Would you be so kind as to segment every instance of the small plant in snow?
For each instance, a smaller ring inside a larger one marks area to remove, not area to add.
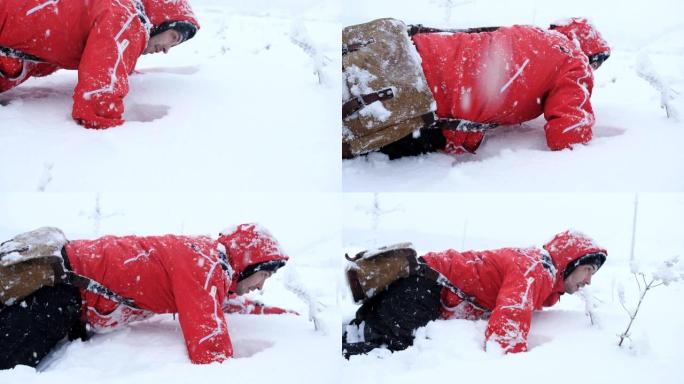
[[[101,206],[101,196],[98,192],[95,199],[95,205],[93,211],[89,214],[86,212],[80,212],[80,215],[84,215],[87,214],[87,218],[93,220],[93,231],[96,236],[100,234],[100,230],[102,221],[111,217],[122,215],[122,212],[104,213]]]
[[[632,266],[632,273],[639,289],[639,299],[636,307],[632,311],[627,307],[625,297],[624,288],[620,287],[618,290],[619,299],[622,306],[629,316],[630,320],[625,330],[619,336],[618,346],[621,346],[625,340],[630,338],[630,329],[637,315],[646,294],[649,290],[662,285],[668,285],[674,282],[684,279],[684,271],[675,269],[679,261],[678,256],[666,261],[650,276],[649,282],[645,273],[638,270],[635,263]]]
[[[309,320],[313,322],[315,330],[325,333],[327,332],[325,325],[320,316],[325,306],[324,304],[317,300],[315,295],[311,293],[309,289],[303,283],[294,265],[291,265],[284,269],[284,285],[287,290],[294,293],[297,297],[308,305]]]
[[[580,298],[585,302],[585,313],[589,318],[592,326],[600,326],[599,316],[595,310],[598,308],[601,301],[593,295],[589,288],[590,287],[585,287],[578,291]]]
[[[453,9],[459,6],[468,4],[476,2],[473,0],[432,0],[431,2],[435,4],[444,10],[444,22],[447,26],[450,23]]]
[[[301,48],[313,61],[313,71],[318,80],[318,84],[331,84],[331,79],[326,74],[325,69],[332,60],[320,52],[320,49],[315,45],[306,28],[301,22],[294,22],[290,32],[290,38],[291,42]]]
[[[661,105],[665,110],[667,117],[679,121],[680,117],[680,113],[672,104],[672,102],[675,98],[676,91],[671,88],[668,83],[661,75],[657,73],[652,64],[648,55],[642,54],[637,59],[637,64],[636,69],[638,76],[645,80],[660,93],[661,97],[660,101]]]
[[[44,163],[44,167],[43,172],[41,176],[37,190],[40,192],[45,192],[47,185],[51,182],[53,177],[52,175],[52,171],[54,164],[55,163]]]

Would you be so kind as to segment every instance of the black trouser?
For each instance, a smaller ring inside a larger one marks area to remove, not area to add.
[[[358,310],[355,319],[349,324],[358,326],[363,322],[363,333],[364,341],[358,342],[347,342],[347,334],[343,333],[342,348],[345,358],[358,354],[364,354],[383,345],[393,352],[405,349],[413,344],[414,331],[439,317],[441,308],[440,293],[442,287],[432,280],[418,276],[413,276],[395,281],[384,291],[365,302]]]
[[[442,133],[442,129],[429,128],[431,129],[421,129],[419,138],[415,138],[410,134],[399,140],[385,146],[380,149],[381,152],[389,156],[390,160],[392,160],[407,156],[415,156],[438,151],[444,149],[446,145],[446,139]]]
[[[58,342],[67,337],[71,340],[78,338],[86,338],[85,328],[81,321],[81,308],[82,304],[79,289],[68,285],[58,284],[53,287],[44,287],[18,302],[0,309],[0,369],[9,369],[20,364],[35,367],[56,346]]]

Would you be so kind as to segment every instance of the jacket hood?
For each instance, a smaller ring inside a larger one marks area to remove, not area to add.
[[[249,223],[245,224],[241,224],[236,227],[227,229],[221,232],[217,241],[224,246],[226,251],[229,263],[233,269],[231,285],[231,291],[235,290],[239,277],[245,269],[253,265],[267,262],[278,261],[287,261],[289,258],[281,249],[276,239],[265,229],[254,223]]]
[[[602,253],[607,256],[607,251],[595,243],[593,239],[582,233],[568,230],[554,236],[554,238],[542,247],[550,254],[550,255],[557,269],[556,282],[556,286],[563,284],[563,277],[566,269],[570,263],[586,255],[594,253]]]
[[[142,0],[146,14],[153,26],[151,33],[152,36],[170,28],[174,28],[182,34],[184,41],[193,37],[196,32],[199,28],[199,24],[189,4],[186,0]]]
[[[610,54],[610,48],[596,28],[585,18],[573,18],[556,22],[551,25],[550,29],[555,30],[565,35],[572,41],[576,41],[579,45],[582,51],[589,57],[601,53]]]

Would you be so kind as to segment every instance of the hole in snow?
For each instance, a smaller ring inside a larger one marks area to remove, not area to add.
[[[124,115],[124,119],[128,121],[146,122],[150,122],[164,117],[168,114],[169,106],[163,105],[141,104],[132,104],[126,108],[126,111]]]
[[[274,344],[273,342],[262,340],[245,339],[241,340],[238,340],[233,343],[234,351],[234,358],[241,358],[250,357],[273,346]]]
[[[553,340],[551,337],[543,335],[534,334],[530,334],[528,338],[528,345],[529,349],[532,349],[542,345],[550,342]]]
[[[623,128],[607,126],[599,126],[597,125],[593,127],[593,133],[594,137],[611,137],[623,135],[626,130]]]
[[[7,106],[11,104],[16,100],[32,100],[50,98],[66,98],[64,97],[72,98],[68,91],[55,89],[44,87],[31,87],[23,86],[11,90],[11,94],[8,94],[0,98],[0,106]]]

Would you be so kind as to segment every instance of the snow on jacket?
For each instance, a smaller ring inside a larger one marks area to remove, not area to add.
[[[543,30],[536,27],[519,25],[499,28],[494,31],[478,33],[421,33],[412,37],[421,58],[425,76],[437,102],[438,117],[461,119],[481,123],[516,124],[536,118],[543,113],[547,121],[545,131],[548,147],[553,150],[570,148],[575,144],[589,142],[592,137],[592,129],[595,119],[590,100],[593,84],[593,74],[587,55],[610,50],[599,34],[585,19],[571,19],[567,25],[555,26],[556,30]],[[447,139],[447,151],[458,152],[459,147],[472,152],[478,147],[483,137],[483,133],[462,133],[444,129],[443,133]]]
[[[78,82],[74,91],[72,117],[78,122],[89,128],[107,128],[122,124],[124,108],[123,100],[128,92],[128,75],[134,70],[135,64],[147,45],[151,27],[172,20],[188,22],[199,26],[186,0],[145,0],[141,2],[133,0],[51,1],[47,0],[3,0],[0,4],[0,47],[10,48],[24,55],[30,55],[39,59],[41,63],[5,57],[0,62],[0,92],[16,86],[32,76],[43,76],[61,68],[78,70]]]
[[[563,274],[568,264],[580,257],[590,253],[607,251],[597,245],[588,236],[575,232],[567,231],[557,235],[541,249],[537,248],[506,248],[494,250],[461,252],[454,250],[427,253],[423,257],[429,266],[442,274],[452,283],[474,300],[476,304],[491,311],[485,335],[487,341],[495,341],[507,352],[519,352],[527,350],[527,337],[530,327],[533,311],[555,304],[564,292]],[[442,290],[443,317],[474,319],[486,316],[483,312],[477,310],[447,289]]]
[[[240,273],[250,265],[273,260],[287,260],[274,238],[264,230],[253,224],[242,224],[231,231],[222,233],[217,240],[201,236],[107,236],[92,240],[75,240],[66,245],[65,250],[73,270],[77,273],[94,279],[118,294],[133,300],[140,309],[135,309],[109,300],[93,293],[82,291],[86,320],[95,330],[102,331],[133,321],[144,319],[155,313],[178,313],[189,356],[193,363],[207,363],[221,361],[232,356],[233,352],[226,321],[222,311],[237,284]]]

